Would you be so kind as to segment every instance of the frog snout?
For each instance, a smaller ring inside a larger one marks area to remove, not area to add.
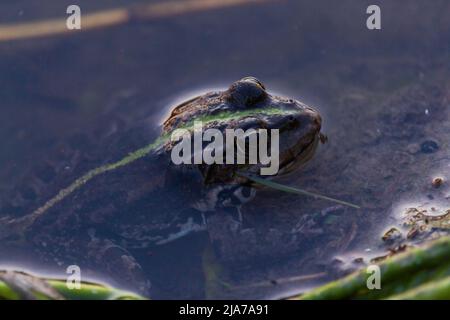
[[[303,121],[303,123],[308,124],[317,131],[320,131],[322,123],[322,119],[320,115],[317,111],[310,107],[305,107],[304,112],[302,112],[300,116]]]
[[[322,123],[322,119],[319,113],[318,113],[314,111],[312,112],[313,126],[317,129],[315,130],[320,131]]]
[[[294,123],[301,127],[310,128],[310,130],[319,131],[320,131],[321,127],[322,120],[320,114],[312,109],[308,108],[303,111],[297,114],[292,115],[288,120],[289,123]]]

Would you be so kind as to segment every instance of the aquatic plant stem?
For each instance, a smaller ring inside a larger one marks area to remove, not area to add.
[[[225,1],[219,0],[182,0],[174,1],[136,5],[123,8],[110,9],[88,14],[82,14],[82,30],[85,31],[119,25],[127,23],[131,21],[142,21],[202,11],[212,10],[240,5],[261,3],[274,0],[229,0]],[[61,35],[76,34],[76,30],[69,30],[66,26],[66,17],[62,18],[25,23],[4,25],[0,25],[0,42],[5,41]]]
[[[417,287],[422,284],[421,282],[428,280],[420,274],[425,270],[433,272],[442,267],[448,269],[447,261],[450,259],[450,237],[445,237],[420,248],[415,248],[390,258],[379,264],[382,282],[381,287],[381,295],[377,298],[388,298],[393,290],[389,288],[389,284],[393,285],[397,284],[398,288],[405,290],[406,280],[413,281],[413,285]],[[335,281],[313,290],[305,294],[292,297],[292,299],[318,300],[327,299],[352,299],[369,297],[370,290],[367,287],[367,278],[372,274],[367,272],[366,267],[340,280]],[[441,292],[447,292],[447,284],[435,289]],[[430,287],[422,287],[421,292],[429,291]],[[411,290],[408,294],[414,295]],[[436,279],[431,281],[437,281]]]
[[[81,281],[79,288],[73,287],[69,287],[65,279],[54,279],[41,277],[20,271],[12,270],[0,270],[0,300],[17,300],[21,299],[32,300],[141,300],[146,298],[131,292],[118,289],[99,283]]]

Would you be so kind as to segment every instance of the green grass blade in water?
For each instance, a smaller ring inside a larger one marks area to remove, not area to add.
[[[237,172],[237,174],[250,180],[258,184],[266,186],[270,188],[285,192],[297,194],[304,195],[315,198],[329,201],[343,205],[358,209],[361,207],[357,205],[349,202],[348,202],[326,196],[298,188],[293,187],[284,185],[265,179],[255,176],[251,174],[241,172]]]

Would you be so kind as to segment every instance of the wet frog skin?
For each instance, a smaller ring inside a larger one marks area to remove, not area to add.
[[[159,137],[151,140],[152,132],[147,123],[136,124],[123,132],[114,133],[102,139],[91,154],[84,154],[79,150],[71,160],[71,168],[61,167],[57,155],[50,165],[32,170],[21,183],[17,183],[9,194],[4,194],[1,200],[0,237],[4,243],[24,247],[31,251],[36,252],[48,263],[58,265],[76,264],[116,278],[142,292],[148,292],[150,278],[130,252],[134,248],[144,248],[167,244],[191,233],[206,230],[208,225],[204,214],[209,212],[220,213],[223,207],[236,207],[250,199],[254,192],[250,181],[236,175],[237,169],[255,173],[259,169],[257,165],[175,165],[171,162],[170,153],[175,144],[169,140],[173,130],[180,128],[192,130],[194,120],[203,122],[204,129],[215,128],[222,132],[226,129],[280,129],[280,174],[290,171],[311,158],[320,138],[321,120],[318,112],[298,101],[274,96],[268,93],[263,84],[254,78],[248,77],[233,83],[228,90],[208,93],[194,98],[174,108],[163,124]]]

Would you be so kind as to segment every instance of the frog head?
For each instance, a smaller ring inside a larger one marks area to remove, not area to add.
[[[223,145],[223,152],[218,147],[214,152],[220,151],[223,157],[223,162],[208,163],[195,161],[195,153],[194,146],[190,155],[191,159],[190,163],[198,167],[207,183],[217,183],[244,182],[246,179],[237,175],[238,170],[253,173],[261,173],[261,169],[268,166],[259,161],[251,163],[248,155],[253,151],[259,156],[259,144],[251,145],[251,133],[259,137],[252,141],[259,141],[264,130],[267,134],[267,154],[271,153],[272,143],[277,142],[277,154],[271,154],[273,161],[277,160],[276,176],[288,172],[309,160],[314,153],[320,137],[321,123],[320,114],[312,108],[297,100],[276,96],[268,93],[264,85],[254,77],[247,77],[233,83],[227,90],[207,93],[189,100],[175,107],[163,124],[163,133],[169,136],[180,129],[189,134],[193,146],[196,138],[195,133],[200,122],[203,133],[210,129],[214,129],[214,140],[210,137],[205,141],[201,141],[201,147],[203,151],[207,148],[211,148],[211,141],[217,142],[215,138],[218,133],[222,133],[223,139],[214,146]],[[228,148],[225,147],[227,138],[235,140],[232,164],[226,159]],[[167,151],[179,151],[178,145],[182,139],[173,139],[165,145]],[[237,136],[232,137],[227,135],[230,129],[234,132],[244,132],[246,138],[243,144],[239,145]],[[238,162],[238,147],[245,156],[245,163]],[[274,133],[273,128],[278,132],[278,141],[274,141]]]

